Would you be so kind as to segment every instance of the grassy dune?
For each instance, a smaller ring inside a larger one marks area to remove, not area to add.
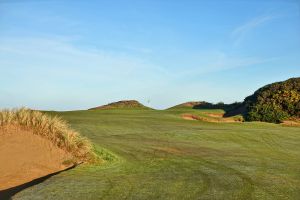
[[[103,148],[117,156],[111,157],[107,154],[108,163],[100,165],[81,166],[53,177],[42,183],[18,193],[14,199],[134,199],[222,199],[281,199],[299,199],[300,193],[300,127],[284,127],[280,125],[264,123],[214,123],[184,120],[180,115],[187,112],[202,115],[204,111],[182,109],[161,111],[149,110],[97,110],[49,113],[57,115],[70,122],[73,128],[91,140],[96,147]],[[100,154],[104,153],[99,149]]]
[[[20,109],[6,110],[0,110],[0,128],[5,130],[6,129],[14,129],[27,130],[32,132],[37,135],[39,135],[48,139],[57,146],[71,153],[74,157],[74,162],[95,161],[96,157],[93,152],[92,148],[92,144],[84,137],[83,137],[77,132],[69,127],[68,123],[56,116],[52,117],[37,111],[30,110],[25,108]]]

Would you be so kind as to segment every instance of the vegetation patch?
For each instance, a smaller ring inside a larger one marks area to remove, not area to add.
[[[6,110],[2,110],[0,113],[0,128],[3,130],[8,130],[14,128],[32,132],[34,134],[39,135],[50,140],[54,144],[58,147],[73,155],[74,160],[69,162],[79,163],[84,162],[94,162],[98,160],[96,154],[94,153],[92,144],[88,140],[88,139],[80,135],[79,133],[72,129],[70,127],[66,122],[59,117],[52,117],[37,111],[30,110],[25,108],[20,109]]]
[[[113,162],[120,161],[120,158],[116,155],[110,151],[102,147],[96,146],[95,146],[94,150],[97,155],[98,156],[104,161],[109,163]]]
[[[292,78],[282,82],[278,82],[271,84],[265,86],[259,89],[252,95],[245,98],[244,105],[246,106],[247,112],[245,116],[246,120],[251,121],[261,121],[278,123],[293,117],[300,118],[300,78]]]
[[[233,110],[240,106],[243,103],[239,102],[235,102],[230,104],[226,104],[222,102],[216,103],[217,104],[206,102],[202,102],[201,104],[195,105],[192,107],[195,109],[221,109],[225,111],[225,112]]]

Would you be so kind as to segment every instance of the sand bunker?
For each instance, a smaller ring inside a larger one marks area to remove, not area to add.
[[[190,114],[183,114],[182,117],[183,119],[188,120],[200,120],[198,116]]]
[[[0,128],[0,164],[0,190],[2,190],[16,186],[46,175],[68,168],[71,164],[66,162],[73,157],[70,154],[54,145],[51,141],[38,135],[36,135],[29,131],[22,130],[17,128],[10,127],[8,128]]]
[[[224,116],[224,113],[209,113],[205,112],[202,114],[205,114],[210,117],[215,117],[220,118]]]
[[[298,120],[286,120],[281,123],[283,126],[295,126],[299,127],[300,125],[300,119],[296,119]]]
[[[208,117],[199,116],[191,114],[182,114],[181,117],[186,120],[196,120],[208,122],[222,123],[227,122],[240,122],[239,120],[232,118],[216,117],[212,117],[208,115]],[[215,114],[214,116],[216,116]]]

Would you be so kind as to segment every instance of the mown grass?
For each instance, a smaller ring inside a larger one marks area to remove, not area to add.
[[[93,147],[86,137],[81,136],[78,132],[70,128],[67,122],[61,118],[56,116],[52,117],[49,115],[36,111],[24,108],[19,108],[21,109],[3,110],[0,111],[0,127],[2,130],[9,129],[25,129],[30,131],[34,134],[39,135],[48,139],[53,142],[57,146],[65,150],[73,155],[74,159],[72,162],[78,163],[81,162],[93,162],[97,161],[97,156],[93,151]]]
[[[94,145],[106,149],[119,157],[103,165],[97,165],[81,166],[53,177],[42,183],[19,193],[13,198],[17,199],[139,199],[221,199],[271,199],[299,199],[300,193],[300,127],[284,127],[278,124],[260,123],[214,123],[184,120],[180,116],[188,110],[169,110],[165,111],[145,110],[123,110],[114,110],[76,111],[70,112],[51,112],[50,115],[57,115],[70,122],[72,127],[90,139]],[[193,110],[194,114],[202,115],[200,110]]]

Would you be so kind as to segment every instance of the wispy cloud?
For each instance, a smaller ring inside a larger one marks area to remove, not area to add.
[[[258,17],[257,17],[241,25],[236,28],[231,32],[231,36],[234,40],[234,46],[238,46],[244,39],[247,35],[255,29],[264,24],[278,17],[277,15],[263,15]]]
[[[212,98],[214,94],[207,90],[199,77],[202,75],[215,73],[234,68],[249,67],[269,60],[257,57],[248,57],[215,50],[195,53],[190,52],[186,54],[178,52],[176,58],[168,60],[165,64],[172,67],[165,67],[156,63],[149,57],[126,51],[119,51],[79,46],[72,39],[55,37],[56,38],[38,38],[12,37],[10,38],[0,38],[0,73],[4,74],[0,91],[0,104],[10,107],[21,105],[39,109],[83,109],[82,105],[89,106],[94,106],[116,100],[132,98],[145,102],[148,98],[161,107],[161,101],[165,102],[164,106],[171,104],[170,97],[176,101],[189,97],[193,99],[197,99],[197,93],[191,92],[199,88]]]
[[[62,100],[70,102],[63,109],[69,109],[80,108],[81,101],[86,101],[83,105],[96,105],[102,101],[106,102],[107,99],[130,98],[135,98],[143,100],[145,94],[141,92],[150,88],[156,88],[165,84],[168,79],[168,73],[162,68],[150,62],[142,57],[138,57],[124,52],[119,52],[97,49],[79,47],[75,45],[68,40],[64,40],[49,38],[0,38],[0,72],[7,75],[2,79],[3,83],[0,89],[2,94],[8,93],[11,95],[1,96],[0,97],[10,102],[7,97],[18,96],[22,96],[24,104],[30,107],[38,105],[40,101],[45,103],[41,107],[52,108],[53,103]],[[31,103],[26,104],[26,100]]]
[[[82,76],[86,73],[90,71],[89,78],[94,77],[96,73],[98,78],[109,79],[109,78],[114,79],[120,76],[129,75],[134,75],[137,73],[148,73],[149,70],[157,72],[161,72],[164,70],[151,64],[142,58],[122,52],[113,51],[89,48],[80,48],[74,45],[69,40],[61,40],[57,38],[53,39],[43,38],[2,38],[0,41],[0,51],[3,55],[0,63],[8,60],[13,61],[14,65],[10,67],[23,68],[34,68],[46,70],[51,69],[59,70],[60,72],[69,71],[68,73],[74,73],[76,70],[83,71]],[[14,60],[11,58],[19,58]]]
[[[277,57],[267,58],[263,58],[255,56],[245,56],[232,54],[221,51],[209,51],[195,54],[194,56],[189,58],[188,60],[192,60],[193,64],[182,66],[179,68],[181,71],[175,74],[177,78],[184,77],[197,76],[205,74],[209,74],[216,73],[232,69],[250,67],[255,65],[269,62],[274,60]]]

